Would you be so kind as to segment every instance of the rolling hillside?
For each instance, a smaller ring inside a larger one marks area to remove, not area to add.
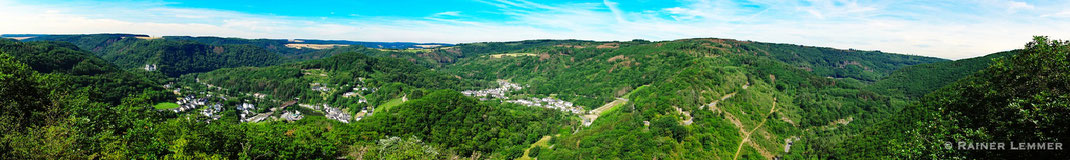
[[[1062,120],[1043,118],[1067,113],[1059,98],[1065,98],[1065,42],[1040,39],[1023,49],[956,61],[890,53],[707,38],[666,41],[621,41],[542,40],[472,43],[416,49],[388,49],[358,46],[338,46],[322,49],[287,49],[275,40],[202,37],[147,38],[137,35],[44,36],[57,39],[0,40],[0,78],[4,78],[3,96],[15,98],[1,101],[8,113],[0,115],[0,129],[5,133],[0,142],[0,158],[88,159],[97,158],[253,159],[258,158],[289,159],[376,158],[569,159],[816,159],[1003,157],[1040,158],[1029,154],[997,154],[931,149],[941,143],[967,137],[988,140],[1020,140],[1051,141],[1064,138]],[[62,150],[36,150],[41,145]],[[173,106],[163,109],[154,108],[161,103]],[[947,130],[958,126],[968,131]],[[995,119],[1013,119],[1004,124]],[[916,125],[939,124],[936,128]]]

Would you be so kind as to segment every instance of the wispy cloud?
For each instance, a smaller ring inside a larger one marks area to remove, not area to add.
[[[1051,2],[1014,1],[1010,0],[942,1],[805,0],[786,1],[780,0],[681,0],[678,6],[635,9],[633,2],[625,0],[605,0],[599,2],[579,2],[549,3],[525,0],[474,0],[491,8],[480,11],[459,10],[434,12],[415,18],[351,14],[347,17],[293,17],[278,15],[253,14],[224,10],[170,7],[163,2],[116,2],[49,4],[30,4],[14,1],[0,0],[0,33],[139,33],[155,35],[196,35],[254,38],[305,38],[374,41],[405,41],[458,43],[469,42],[544,39],[628,40],[634,39],[665,40],[701,37],[713,37],[843,48],[851,48],[933,56],[953,59],[971,57],[1020,47],[1034,35],[1048,35],[1070,40],[1070,9],[1070,4]],[[501,18],[480,17],[481,13]]]
[[[619,22],[623,22],[627,21],[622,17],[622,11],[617,7],[618,3],[610,1],[611,0],[603,0],[603,4],[614,14],[615,19]]]
[[[442,12],[431,15],[434,17],[441,16],[460,16],[461,11],[448,11],[446,12]]]

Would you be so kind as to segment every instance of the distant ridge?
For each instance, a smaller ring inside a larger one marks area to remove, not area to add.
[[[300,39],[254,39],[232,38],[209,36],[162,36],[162,38],[167,39],[187,40],[196,41],[207,43],[206,41],[215,41],[219,40],[238,41],[244,40],[249,41],[272,41],[272,43],[285,44],[329,44],[352,45],[359,45],[371,48],[394,49],[423,48],[432,48],[442,46],[452,46],[455,44],[443,43],[427,43],[405,42],[375,42],[359,41],[337,40]],[[86,36],[93,35],[100,36],[123,37],[141,37],[146,38],[150,37],[149,35],[139,34],[113,33],[104,33],[100,34],[0,34],[1,38],[11,38],[23,41],[31,41],[52,40],[78,36]],[[241,42],[227,42],[230,43],[243,43]]]

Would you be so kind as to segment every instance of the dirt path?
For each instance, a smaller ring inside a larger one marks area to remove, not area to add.
[[[718,103],[732,97],[738,93],[739,92],[733,92],[723,96],[718,100],[716,100],[713,102],[705,106],[700,106],[700,109],[703,109],[703,107],[709,107],[710,110],[716,112],[721,112],[721,110],[717,106]],[[739,129],[739,133],[741,134],[745,134],[746,132],[742,123],[742,122],[729,112],[723,112],[725,116],[725,118],[729,120],[735,127]],[[749,88],[750,83],[748,82],[741,87],[745,90]]]
[[[526,149],[525,150],[522,156],[516,159],[517,160],[531,160],[536,159],[538,158],[531,157],[529,156],[530,150],[536,147],[542,146],[545,147],[551,147],[548,145],[551,138],[554,137],[559,136],[557,135],[552,136],[546,135],[548,136],[543,136],[541,139],[530,145],[530,147]]]
[[[580,116],[583,121],[583,125],[585,126],[589,126],[595,120],[600,116],[600,114],[608,110],[613,108],[613,107],[627,102],[630,100],[623,98],[615,98],[617,99],[609,103],[607,103],[600,107],[590,111],[588,114]]]
[[[718,100],[716,100],[707,106],[712,107],[711,108],[711,110],[717,111],[716,106],[719,102],[725,100],[734,96],[738,92],[733,92],[723,96]],[[750,84],[749,82],[742,86],[742,90],[743,88],[745,90],[749,88]],[[700,109],[701,109],[706,106],[701,106]]]
[[[777,104],[776,106],[777,99],[774,96],[773,101],[774,99],[773,105],[769,113],[763,118],[762,122],[760,122],[758,126],[754,127],[751,131],[745,133],[743,138],[739,144],[733,158],[734,160],[737,159],[744,143],[747,143],[753,132],[754,132],[761,127],[766,123],[770,116],[775,113]],[[755,149],[759,151],[759,153],[763,155],[764,157],[769,158],[773,156],[773,155],[762,149],[752,142],[750,142],[751,144],[750,146]]]

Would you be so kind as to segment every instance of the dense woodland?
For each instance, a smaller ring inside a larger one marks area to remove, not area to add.
[[[538,40],[463,44],[425,49],[401,49],[376,46],[350,46],[325,49],[298,49],[285,47],[285,40],[169,36],[158,39],[135,38],[145,36],[122,34],[44,36],[23,41],[0,39],[0,97],[0,106],[6,112],[0,113],[0,159],[529,159],[874,159],[908,159],[1047,158],[1068,156],[1058,151],[987,152],[946,149],[943,142],[1033,141],[1054,143],[1067,138],[1067,121],[1070,80],[1070,42],[1037,37],[1022,49],[955,61],[874,51],[849,50],[721,39],[693,39],[653,42],[649,41],[603,42],[571,40]],[[306,118],[297,121],[277,120],[245,123],[234,107],[245,102],[258,105],[258,113],[289,104],[320,104],[342,108],[350,114],[374,110],[374,114],[344,123],[297,106],[285,110],[306,112]],[[152,106],[191,94],[223,96],[223,109],[217,118],[189,112],[174,112],[156,109]],[[576,113],[510,102],[510,98],[534,98],[551,97],[574,103],[585,111]],[[519,84],[523,89],[504,92],[509,98],[470,97],[460,92],[498,87],[498,79]],[[143,68],[155,63],[157,70]],[[314,41],[309,43],[337,43],[332,41]],[[589,125],[583,122],[597,116]]]

